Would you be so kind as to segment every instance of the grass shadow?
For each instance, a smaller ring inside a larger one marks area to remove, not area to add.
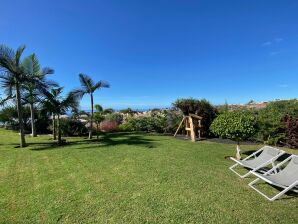
[[[99,136],[99,138],[89,139],[87,137],[82,139],[83,138],[70,138],[62,145],[58,145],[57,143],[51,142],[39,142],[29,143],[29,146],[35,145],[38,147],[34,147],[29,150],[37,151],[44,150],[49,150],[67,147],[70,146],[83,146],[79,149],[84,149],[98,147],[104,147],[120,145],[130,145],[139,146],[152,149],[156,147],[156,145],[155,140],[150,139],[146,138],[145,139],[143,135],[124,133],[104,133]]]

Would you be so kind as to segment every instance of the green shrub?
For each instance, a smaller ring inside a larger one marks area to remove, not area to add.
[[[110,108],[108,108],[104,110],[103,111],[104,114],[109,114],[114,113],[114,109]]]
[[[133,123],[133,121],[132,123],[129,119],[128,122],[121,124],[118,126],[119,131],[130,132],[135,130]]]
[[[165,131],[166,133],[170,133],[174,134],[177,129],[179,125],[183,118],[183,114],[176,110],[169,110],[165,112],[166,120],[166,124]]]
[[[183,114],[187,116],[188,115],[191,113],[194,114],[196,113],[197,109],[199,106],[199,100],[198,100],[191,98],[187,98],[189,99],[178,99],[173,103],[174,107],[179,108],[182,112]]]
[[[1,109],[0,112],[0,123],[6,124],[5,125],[6,127],[13,130],[19,130],[18,114],[15,106],[7,106]],[[24,106],[23,109],[23,119],[24,129],[26,133],[30,133],[31,129],[31,125],[30,120],[31,116],[30,115],[30,109],[28,106]]]
[[[255,132],[256,131],[255,126],[255,116],[249,112],[243,111],[236,111],[232,112],[227,112],[220,115],[216,118],[214,120],[210,127],[211,132],[218,136],[223,137],[221,138],[226,138],[237,141],[245,140],[251,137]]]
[[[93,119],[96,125],[96,129],[97,131],[99,130],[99,126],[102,121],[104,121],[105,117],[104,116],[101,112],[95,112],[93,116]]]
[[[120,110],[120,113],[127,114],[133,114],[137,112],[133,110],[130,108],[126,108],[128,109],[124,109]]]
[[[149,117],[143,117],[133,118],[129,118],[128,121],[120,126],[120,130],[125,131],[142,131],[151,132],[164,133],[166,129],[167,123],[166,117],[162,116],[151,116]]]
[[[282,101],[277,101],[269,103],[266,108],[262,109],[258,111],[257,122],[258,131],[256,135],[256,138],[261,141],[268,144],[275,144],[279,143],[284,139],[285,133],[284,128],[285,130],[285,124],[283,118],[287,115],[298,117],[298,100],[284,100]]]
[[[61,131],[62,136],[82,136],[87,134],[88,132],[88,130],[83,123],[78,120],[68,119],[60,119],[60,123]]]

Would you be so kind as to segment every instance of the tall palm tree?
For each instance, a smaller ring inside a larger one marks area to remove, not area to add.
[[[43,102],[42,107],[44,111],[48,111],[51,114],[52,118],[52,129],[53,139],[55,140],[57,139],[56,124],[56,114],[60,112],[55,108],[55,101],[58,101],[63,89],[62,87],[58,87],[56,88],[52,88],[48,91],[49,90],[44,91],[43,94],[45,97],[44,101]]]
[[[33,54],[24,59],[22,64],[26,73],[30,79],[30,82],[28,82],[23,85],[22,84],[23,94],[22,99],[24,103],[29,105],[31,116],[31,124],[32,134],[31,132],[32,137],[36,137],[35,118],[35,104],[42,101],[42,93],[50,87],[52,86],[56,86],[56,83],[53,82],[46,79],[46,76],[54,73],[54,70],[48,67],[41,69],[39,62],[35,55],[36,54]]]
[[[58,87],[60,88],[53,88],[49,91],[44,92],[46,99],[44,103],[44,107],[51,108],[51,111],[54,116],[53,115],[53,120],[55,120],[55,116],[57,117],[57,121],[58,141],[58,145],[62,144],[61,134],[60,121],[60,115],[64,114],[69,110],[78,108],[79,104],[78,100],[78,96],[72,93],[73,92],[70,93],[65,97],[62,96],[63,87]]]
[[[5,91],[7,98],[5,99],[15,98],[18,114],[19,125],[20,137],[20,147],[25,147],[26,145],[24,129],[23,117],[23,113],[21,101],[21,87],[22,83],[29,81],[27,76],[22,65],[21,57],[25,49],[25,46],[20,46],[16,51],[4,45],[0,45],[0,72],[1,86]]]
[[[79,74],[79,79],[81,84],[81,88],[77,89],[73,91],[72,92],[80,98],[82,98],[85,94],[89,94],[90,95],[91,105],[91,114],[90,118],[89,135],[89,139],[92,139],[93,120],[94,103],[93,99],[93,95],[95,91],[101,88],[109,88],[110,86],[107,82],[103,81],[96,82],[96,83],[87,75],[83,74]]]

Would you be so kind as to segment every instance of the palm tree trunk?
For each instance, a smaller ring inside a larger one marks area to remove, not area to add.
[[[99,125],[97,121],[96,131],[97,139],[99,138],[99,132],[98,134],[99,130]]]
[[[58,145],[61,145],[62,142],[61,135],[60,120],[60,116],[58,113],[57,118],[57,122],[58,136]]]
[[[56,134],[56,118],[54,113],[52,113],[52,121],[53,131],[52,129],[53,133],[53,139],[56,140],[57,139]]]
[[[33,103],[30,103],[30,107],[31,119],[31,124],[32,134],[31,132],[32,137],[36,137],[36,133],[35,122],[34,110],[34,106]]]
[[[16,87],[16,100],[17,108],[19,123],[20,139],[20,147],[25,147],[26,145],[24,129],[23,118],[23,114],[21,102],[20,89],[20,87],[18,83],[17,83],[15,87]]]
[[[89,132],[89,139],[92,139],[92,135],[93,125],[93,94],[89,95],[91,96],[91,113],[90,122],[90,126],[89,129],[90,127]]]

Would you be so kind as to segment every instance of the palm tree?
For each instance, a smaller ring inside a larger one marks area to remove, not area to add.
[[[41,69],[39,62],[34,53],[28,57],[23,60],[23,66],[26,73],[30,78],[30,82],[26,83],[21,87],[24,91],[22,99],[24,103],[29,105],[30,109],[31,117],[31,121],[32,137],[36,137],[35,118],[35,104],[42,101],[42,93],[47,89],[52,86],[56,86],[57,85],[53,82],[46,79],[46,76],[54,73],[54,70],[50,68],[45,68]]]
[[[44,111],[47,111],[51,113],[52,119],[52,129],[53,139],[55,140],[57,139],[56,124],[56,114],[59,113],[55,105],[55,101],[58,101],[59,98],[63,88],[62,87],[58,87],[56,88],[52,88],[48,91],[44,91],[43,94],[45,97],[45,99],[42,106]]]
[[[104,121],[103,108],[101,105],[97,104],[95,105],[94,106],[95,110],[96,108],[96,112],[94,114],[94,120],[96,124],[96,131],[97,139],[99,138],[98,134],[99,130],[99,126],[102,121]]]
[[[79,74],[79,79],[81,84],[81,88],[75,90],[72,92],[80,98],[82,98],[85,94],[89,94],[90,95],[91,105],[91,114],[90,118],[89,135],[89,139],[92,139],[93,119],[93,112],[94,108],[93,103],[94,105],[93,99],[93,95],[95,91],[101,88],[109,88],[110,86],[109,84],[104,81],[100,81],[96,83],[88,76],[84,74]]]
[[[95,104],[94,107],[97,113],[98,112],[103,112],[103,107],[101,105],[97,104]]]
[[[58,139],[58,145],[62,144],[61,134],[60,121],[60,115],[64,114],[69,110],[78,108],[79,104],[77,95],[76,95],[71,92],[65,97],[61,96],[63,89],[63,87],[59,87],[57,88],[53,88],[49,91],[43,92],[46,97],[44,104],[45,107],[51,109],[51,111],[53,115],[53,120],[55,120],[55,116],[57,117],[57,121]]]
[[[19,125],[20,137],[20,147],[25,147],[26,145],[24,130],[23,115],[21,100],[21,87],[22,83],[29,81],[29,80],[24,71],[22,64],[21,57],[25,49],[25,46],[20,46],[16,51],[4,45],[0,45],[0,71],[1,87],[4,89],[8,99],[15,98],[18,114]]]

